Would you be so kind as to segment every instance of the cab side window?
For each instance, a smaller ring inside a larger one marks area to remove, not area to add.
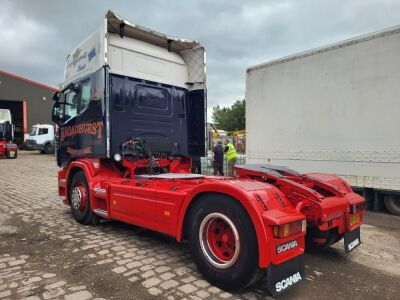
[[[64,122],[68,121],[81,113],[88,107],[91,97],[91,80],[87,80],[82,82],[79,89],[70,89],[65,92],[65,103],[66,101],[64,112],[65,110],[65,115]]]
[[[84,111],[87,107],[89,104],[91,96],[90,88],[90,80],[83,82],[82,84],[80,92],[80,103],[78,113],[80,113]]]
[[[64,111],[65,113],[65,121],[67,121],[72,118],[76,116],[78,113],[78,95],[75,91],[71,90],[70,90],[66,92],[65,101],[66,102]]]
[[[38,135],[43,135],[48,134],[48,128],[39,128]]]

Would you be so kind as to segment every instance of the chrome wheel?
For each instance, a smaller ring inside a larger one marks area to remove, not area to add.
[[[84,186],[83,185],[79,185],[79,186],[74,187],[71,194],[71,204],[74,210],[82,210],[85,208],[86,204],[86,191]]]

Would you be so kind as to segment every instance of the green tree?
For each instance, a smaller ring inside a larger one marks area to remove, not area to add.
[[[218,105],[213,108],[212,117],[213,121],[217,128],[230,132],[231,131],[244,130],[246,121],[245,120],[245,107],[246,103],[245,99],[241,100],[237,100],[232,106],[228,107],[222,107],[222,108]]]

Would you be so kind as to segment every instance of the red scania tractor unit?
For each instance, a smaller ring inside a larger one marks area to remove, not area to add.
[[[168,235],[179,241],[187,239],[198,269],[209,282],[225,290],[239,290],[262,279],[272,296],[280,294],[304,279],[304,261],[306,228],[312,245],[321,248],[337,241],[344,235],[347,252],[360,244],[359,228],[362,221],[363,199],[352,192],[346,183],[336,177],[319,174],[302,175],[284,168],[256,166],[244,166],[237,169],[239,176],[235,178],[207,176],[196,174],[191,170],[198,169],[200,157],[205,156],[206,99],[205,50],[198,42],[165,35],[131,23],[109,11],[98,29],[68,56],[61,92],[54,94],[53,121],[60,125],[57,149],[57,162],[61,169],[58,174],[59,194],[71,208],[72,216],[81,224],[96,224],[102,219],[117,220],[136,225]]]
[[[17,146],[14,142],[13,144],[15,127],[12,123],[11,114],[10,110],[6,109],[0,109],[0,158],[9,158],[7,159],[17,158]]]

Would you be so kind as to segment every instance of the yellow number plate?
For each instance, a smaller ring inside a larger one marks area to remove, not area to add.
[[[351,216],[350,219],[350,226],[351,226],[356,223],[359,222],[359,216],[357,215],[355,216]]]

